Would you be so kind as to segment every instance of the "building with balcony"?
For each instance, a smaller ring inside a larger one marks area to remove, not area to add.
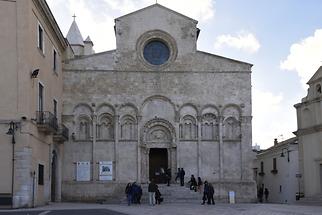
[[[295,137],[279,142],[278,143],[276,138],[273,146],[265,150],[259,151],[256,157],[255,164],[255,177],[257,184],[257,188],[258,192],[262,192],[263,198],[263,202],[266,202],[264,192],[266,188],[269,192],[267,202],[274,203],[294,203],[300,196],[303,192],[303,185],[301,181],[301,175],[299,169],[298,143],[298,139]]]
[[[62,64],[68,45],[59,28],[45,0],[11,1],[0,1],[0,36],[1,40],[0,59],[0,90],[1,94],[0,111],[0,207],[4,205],[15,208],[22,207],[31,207],[45,204],[50,201],[60,200],[61,196],[62,153],[64,141],[68,139],[68,130],[62,123],[62,99],[63,85]]]

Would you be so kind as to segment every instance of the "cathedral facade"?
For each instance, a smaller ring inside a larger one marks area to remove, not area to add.
[[[62,159],[62,181],[61,194],[63,200],[94,200],[98,198],[107,198],[123,194],[125,185],[134,181],[144,184],[153,179],[159,183],[163,182],[162,176],[163,170],[170,169],[173,181],[178,168],[184,168],[187,180],[193,174],[214,184],[216,197],[226,199],[229,191],[235,191],[237,200],[241,202],[250,202],[256,200],[256,188],[251,167],[252,123],[251,80],[251,64],[200,51],[196,47],[198,37],[200,31],[197,27],[197,21],[157,4],[148,7],[115,19],[116,49],[96,54],[92,51],[93,43],[89,37],[84,41],[74,20],[67,37],[74,57],[65,61],[63,68],[63,100],[62,121],[68,128],[71,136],[64,144]]]

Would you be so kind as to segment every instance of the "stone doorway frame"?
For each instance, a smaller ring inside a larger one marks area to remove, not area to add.
[[[174,181],[177,167],[177,153],[176,138],[176,134],[174,126],[167,120],[155,117],[154,119],[147,121],[141,129],[141,146],[142,154],[141,167],[142,165],[141,172],[141,181],[148,182],[150,177],[149,172],[149,164],[150,148],[162,148],[167,149],[168,161],[168,168],[171,168],[171,181]],[[165,138],[159,138],[161,139],[156,138],[154,139],[149,136],[154,131],[159,131],[157,130],[163,131],[159,133],[162,133],[166,135]]]

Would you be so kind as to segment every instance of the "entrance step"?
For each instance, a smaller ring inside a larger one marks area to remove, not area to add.
[[[203,194],[189,189],[189,187],[183,186],[178,185],[180,184],[170,184],[170,187],[165,184],[158,184],[159,189],[162,195],[163,201],[165,203],[201,203]],[[148,186],[148,184],[143,184],[141,185],[143,194],[142,193],[141,204],[145,204],[149,203]],[[122,199],[122,203],[126,203],[126,198]]]
[[[301,205],[318,206],[322,206],[322,194],[317,194],[319,195],[315,195],[310,197],[305,197],[296,202],[296,204]]]

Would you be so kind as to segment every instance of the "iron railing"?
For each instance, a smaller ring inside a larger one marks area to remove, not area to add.
[[[37,125],[44,126],[44,127],[48,127],[50,129],[54,129],[52,130],[56,131],[58,130],[58,126],[57,117],[56,119],[55,115],[48,111],[37,111],[36,114],[36,119]]]

